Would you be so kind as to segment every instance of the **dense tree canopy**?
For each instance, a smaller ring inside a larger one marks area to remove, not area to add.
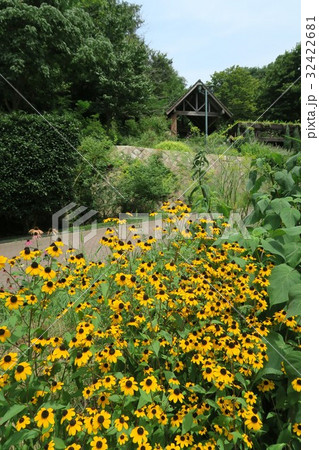
[[[90,113],[99,113],[104,121],[121,120],[142,115],[150,112],[152,100],[160,98],[155,110],[164,108],[177,93],[178,96],[186,83],[172,67],[172,61],[162,54],[152,51],[136,33],[142,22],[139,12],[140,6],[116,0],[0,0],[0,61],[1,71],[8,81],[28,99],[30,103],[43,112],[70,109],[80,100],[90,102]],[[0,88],[0,96],[6,112],[24,109],[30,112],[30,106],[1,79]]]
[[[211,76],[211,80],[209,83],[214,93],[230,110],[236,119],[244,119],[251,118],[255,113],[257,109],[256,99],[260,83],[258,79],[251,74],[248,68],[237,66],[233,66],[221,72],[216,72]]]
[[[301,110],[301,83],[300,79],[301,71],[301,45],[297,44],[293,50],[287,51],[283,54],[278,56],[275,61],[269,64],[266,68],[265,76],[258,100],[260,107],[260,113],[264,112],[271,105],[276,102],[265,114],[264,118],[275,120],[290,121],[300,120]],[[277,102],[276,100],[282,95],[282,96]]]
[[[249,119],[254,120],[263,114],[263,119],[287,121],[293,121],[300,120],[300,106],[301,86],[299,78],[300,76],[300,44],[297,44],[295,48],[277,57],[275,61],[261,68],[257,67],[247,67],[233,66],[222,71],[213,73],[211,79],[208,83],[212,88],[215,95],[232,111],[235,119]],[[276,103],[266,112],[265,112],[275,101]],[[282,98],[278,99],[282,94]]]

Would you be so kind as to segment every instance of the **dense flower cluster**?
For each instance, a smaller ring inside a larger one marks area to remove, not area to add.
[[[61,240],[56,240],[44,252],[26,247],[18,257],[9,260],[0,256],[1,267],[11,266],[10,273],[24,273],[24,280],[16,292],[0,291],[2,319],[0,330],[1,353],[0,364],[1,407],[12,412],[1,420],[20,432],[27,431],[20,438],[33,446],[39,441],[44,448],[90,449],[124,448],[153,449],[194,449],[235,448],[258,448],[259,436],[270,430],[268,403],[279,385],[285,384],[300,398],[301,380],[284,359],[281,370],[273,373],[269,369],[269,340],[272,333],[282,328],[298,352],[300,329],[297,317],[287,317],[285,309],[269,312],[267,288],[273,266],[270,256],[258,249],[253,255],[236,241],[231,243],[219,238],[227,226],[222,217],[215,220],[203,219],[196,224],[188,219],[190,210],[182,202],[162,206],[166,216],[163,231],[164,239],[160,244],[151,236],[142,241],[134,225],[130,226],[130,240],[120,241],[115,227],[108,228],[100,243],[111,251],[106,261],[89,262],[73,249],[64,250]],[[300,424],[295,413],[289,426],[296,439],[300,437]],[[0,442],[13,438],[2,435]]]

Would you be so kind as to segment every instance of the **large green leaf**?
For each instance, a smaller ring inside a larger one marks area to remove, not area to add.
[[[182,434],[184,434],[188,432],[191,428],[193,423],[193,413],[192,411],[188,413],[187,413],[183,420],[182,427]]]
[[[21,412],[27,407],[26,405],[16,404],[17,405],[13,405],[7,412],[0,420],[0,425],[2,425],[7,421]]]
[[[288,302],[289,298],[289,292],[295,285],[300,283],[301,278],[299,273],[291,267],[285,264],[280,264],[274,268],[269,278],[270,284],[268,288],[270,306],[283,303]]]
[[[300,212],[295,208],[290,206],[286,208],[281,209],[280,216],[282,220],[282,221],[286,227],[294,227],[300,219]]]

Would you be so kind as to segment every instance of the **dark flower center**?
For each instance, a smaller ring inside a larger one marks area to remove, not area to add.
[[[144,433],[144,429],[142,427],[138,427],[137,432],[138,435],[142,436]]]
[[[45,419],[49,416],[49,412],[47,410],[43,410],[45,411],[42,411],[41,416],[44,420]]]
[[[22,373],[24,370],[24,366],[22,365],[18,365],[16,370],[18,373]]]
[[[126,386],[127,388],[131,388],[132,386],[132,381],[131,380],[127,380],[126,382]]]

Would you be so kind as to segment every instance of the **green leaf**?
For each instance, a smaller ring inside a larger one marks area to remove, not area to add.
[[[271,306],[287,302],[289,298],[288,294],[293,286],[300,283],[300,275],[297,271],[285,264],[282,264],[275,267],[272,272],[269,279],[270,283],[268,289],[270,304]]]
[[[290,206],[290,207],[285,208],[280,211],[280,216],[282,221],[286,227],[294,227],[300,219],[300,213],[297,209]]]
[[[0,425],[2,425],[10,419],[18,414],[28,407],[26,405],[22,405],[16,404],[18,405],[13,405],[7,412],[0,420]]]
[[[153,341],[151,346],[156,356],[158,356],[160,348],[160,343],[157,341]]]
[[[53,437],[53,440],[55,445],[55,449],[65,449],[66,446],[63,440],[57,437]]]
[[[35,438],[41,434],[40,430],[28,430],[24,429],[11,435],[9,439],[7,440],[2,448],[5,449],[3,450],[8,449],[13,446],[15,447],[19,442]]]
[[[274,444],[267,447],[267,450],[279,450],[283,449],[286,445],[286,443],[281,443],[283,444]]]
[[[147,403],[151,403],[152,402],[152,398],[150,394],[148,394],[141,389],[139,389],[140,395],[139,403],[138,404],[137,409],[139,409],[146,405]]]
[[[284,250],[282,244],[277,241],[272,239],[268,239],[266,240],[262,239],[261,242],[261,244],[265,251],[272,253],[272,254],[281,256],[283,259],[284,260],[285,259],[284,254]]]
[[[193,412],[191,411],[192,412],[188,412],[184,418],[182,424],[182,434],[184,434],[188,432],[191,428],[193,423]]]

